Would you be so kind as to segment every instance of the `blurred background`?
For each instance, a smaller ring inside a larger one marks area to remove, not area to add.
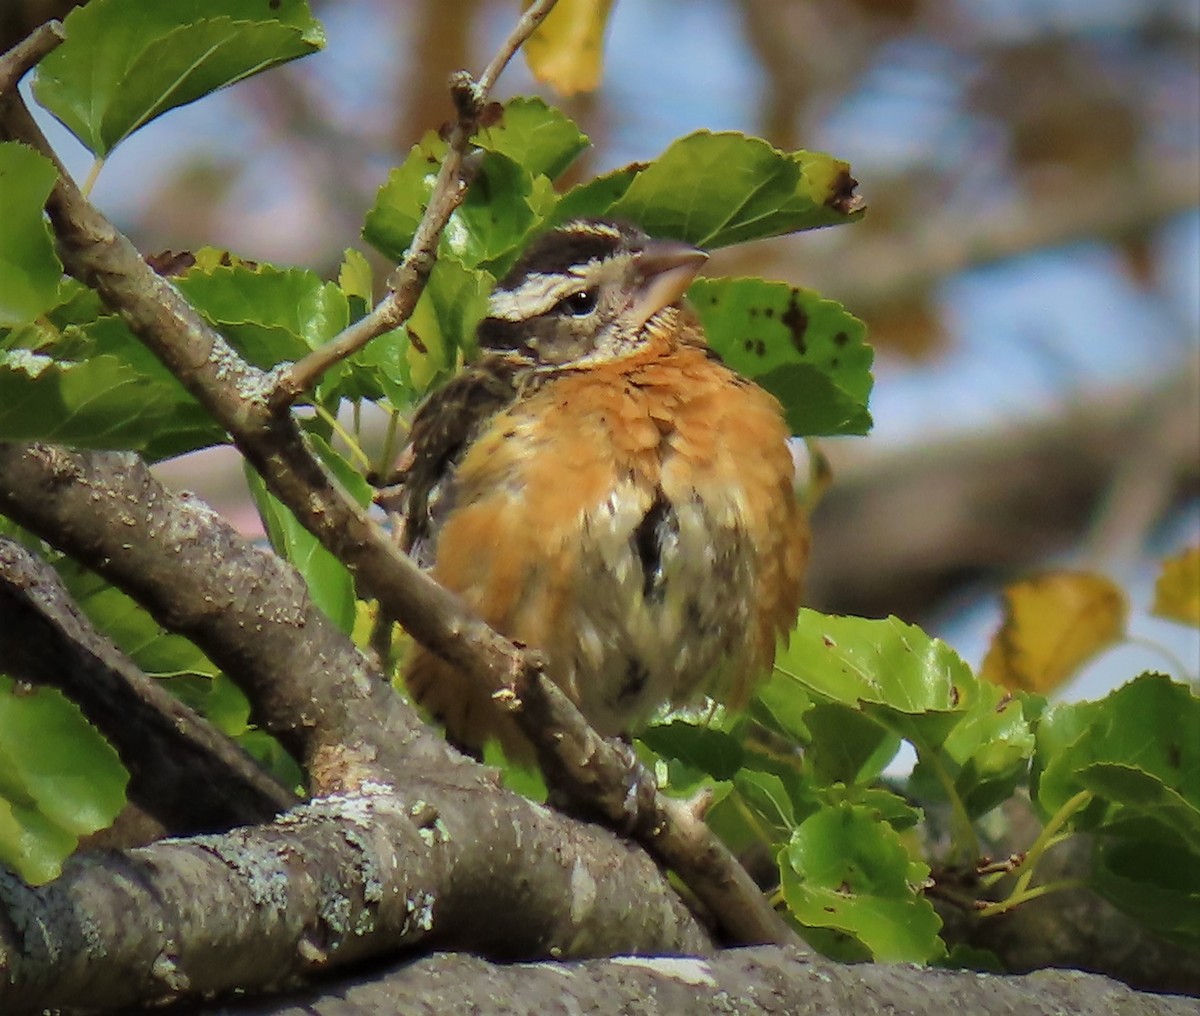
[[[977,665],[1000,618],[997,594],[1004,581],[1050,567],[1099,569],[1125,587],[1133,603],[1132,633],[1155,645],[1125,644],[1095,663],[1066,694],[1087,698],[1148,668],[1194,677],[1200,670],[1196,631],[1147,616],[1160,559],[1200,539],[1200,0],[618,0],[609,24],[604,82],[595,94],[559,99],[537,86],[519,58],[500,81],[499,96],[535,92],[566,109],[594,141],[567,182],[658,154],[673,138],[699,128],[757,133],[780,147],[823,149],[850,161],[870,210],[860,224],[724,251],[711,262],[711,274],[760,274],[817,289],[865,319],[878,354],[871,437],[824,442],[836,479],[816,514],[810,604],[829,611],[900,616],[933,629]],[[449,70],[482,68],[517,16],[518,0],[313,0],[329,37],[325,52],[166,115],[116,149],[92,195],[146,253],[212,244],[251,258],[304,265],[331,277],[387,172],[419,137],[451,115],[444,84]],[[230,453],[206,453],[163,468],[169,481],[195,490],[250,529],[255,525]],[[5,0],[0,7],[0,49],[74,5],[58,0]],[[86,175],[91,158],[55,123],[46,128],[78,179]]]

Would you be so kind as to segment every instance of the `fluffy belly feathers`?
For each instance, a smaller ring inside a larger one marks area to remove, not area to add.
[[[437,540],[434,577],[459,594],[499,631],[547,653],[552,674],[601,733],[625,732],[665,701],[679,703],[701,692],[737,701],[772,663],[776,640],[795,620],[807,543],[806,525],[792,488],[793,466],[777,401],[698,349],[685,347],[665,356],[650,355],[550,380],[497,418],[464,458],[455,479],[454,503]],[[446,726],[452,737],[473,747],[497,735],[511,753],[528,754],[514,725],[453,669],[418,647],[407,670],[410,689]]]

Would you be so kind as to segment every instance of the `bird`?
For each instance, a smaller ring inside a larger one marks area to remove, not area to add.
[[[418,406],[399,466],[401,542],[410,555],[497,632],[544,655],[548,673],[601,735],[626,737],[660,709],[690,704],[705,695],[738,707],[772,666],[777,645],[797,619],[810,539],[807,518],[795,492],[795,467],[783,410],[776,398],[726,365],[707,342],[701,320],[683,299],[708,254],[681,241],[652,238],[632,223],[578,218],[536,236],[496,285],[477,329],[478,357]],[[444,725],[450,741],[477,755],[489,739],[498,740],[509,759],[529,762],[533,747],[485,689],[417,643],[404,669],[410,695]]]

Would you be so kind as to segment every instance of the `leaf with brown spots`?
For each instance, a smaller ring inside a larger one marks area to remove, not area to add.
[[[1152,613],[1160,617],[1200,627],[1200,544],[1164,561],[1162,570],[1155,585],[1155,594]]]
[[[1109,579],[1095,573],[1056,571],[1014,583],[1004,590],[1004,620],[990,647],[981,668],[981,677],[1005,687],[1045,693],[1075,676],[1086,662],[1125,635],[1129,607],[1123,591]]]
[[[865,434],[872,424],[866,405],[871,389],[872,350],[865,342],[865,326],[841,306],[810,291],[760,279],[699,279],[689,290],[689,299],[704,323],[711,347],[732,367],[759,384],[780,399],[793,434],[808,436]]]

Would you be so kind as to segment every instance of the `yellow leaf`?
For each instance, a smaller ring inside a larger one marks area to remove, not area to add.
[[[1096,573],[1050,572],[1009,585],[1004,592],[1004,618],[983,662],[980,676],[1004,687],[1046,693],[1068,680],[1092,657],[1124,636],[1129,608],[1123,591],[1112,581]]]
[[[560,0],[525,44],[525,56],[531,71],[537,79],[549,85],[559,94],[565,96],[596,89],[601,81],[604,31],[614,0]],[[524,7],[529,6],[530,0],[525,0]]]
[[[1155,585],[1155,595],[1152,613],[1158,616],[1200,627],[1200,544],[1186,550],[1175,556],[1164,561],[1162,571]]]

